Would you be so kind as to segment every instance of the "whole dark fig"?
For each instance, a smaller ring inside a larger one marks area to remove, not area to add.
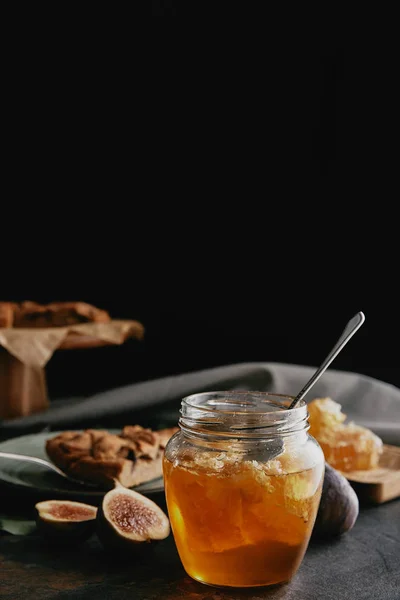
[[[158,505],[148,498],[130,489],[118,485],[114,489],[106,493],[99,508],[96,521],[96,532],[104,547],[108,550],[124,552],[128,555],[133,552],[142,551],[154,546],[154,542],[164,539],[170,534],[170,525],[168,517]]]
[[[312,535],[313,538],[324,539],[335,537],[340,535],[352,529],[357,519],[359,512],[359,503],[357,495],[346,478],[338,471],[333,468],[327,463],[325,463],[325,472],[320,503]]]
[[[38,530],[44,537],[50,541],[64,543],[73,543],[82,542],[87,539],[94,533],[97,511],[97,507],[82,503],[65,500],[48,500],[37,503],[35,506],[37,512],[36,521]]]

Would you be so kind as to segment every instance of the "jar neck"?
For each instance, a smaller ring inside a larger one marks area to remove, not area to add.
[[[243,392],[221,391],[196,394],[184,398],[181,405],[179,425],[185,437],[207,440],[227,441],[231,440],[248,441],[264,441],[283,438],[287,441],[304,436],[309,429],[307,405],[302,401],[297,408],[287,410],[293,397],[263,392]]]

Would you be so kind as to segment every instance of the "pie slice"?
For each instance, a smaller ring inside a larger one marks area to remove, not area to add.
[[[17,306],[14,311],[14,317],[13,326],[17,328],[25,328],[62,327],[89,322],[107,323],[112,319],[106,311],[84,302],[56,302],[45,305],[41,305],[30,301],[26,301]]]
[[[165,446],[174,433],[178,431],[177,427],[155,431],[136,425],[124,427],[121,434],[117,435],[104,430],[87,429],[81,432],[77,431],[65,431],[52,438],[48,439],[46,443],[46,451],[51,461],[67,474],[73,478],[88,482],[112,487],[117,480],[121,485],[129,488],[162,476],[162,462]]]

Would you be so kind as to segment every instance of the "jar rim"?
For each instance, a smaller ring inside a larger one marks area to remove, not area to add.
[[[185,435],[217,436],[222,437],[257,439],[290,436],[299,432],[309,430],[307,405],[303,400],[293,409],[288,409],[294,397],[273,392],[265,392],[241,390],[219,390],[217,391],[200,392],[183,397],[181,404],[179,426]]]
[[[203,435],[209,434],[227,436],[259,438],[259,437],[288,435],[308,429],[308,412],[307,405],[303,400],[294,409],[288,409],[293,399],[291,396],[269,392],[237,390],[220,390],[192,394],[183,398],[181,404],[179,424],[183,432],[196,432]]]
[[[261,417],[275,415],[279,414],[283,417],[289,413],[293,415],[303,413],[307,405],[303,398],[293,410],[288,408],[296,396],[274,392],[262,391],[232,390],[219,390],[217,391],[212,391],[193,393],[182,398],[182,406],[199,410],[212,411],[226,416],[231,415],[239,416],[241,414],[248,416]],[[206,405],[201,402],[207,398],[220,399],[222,405],[231,406],[235,405],[234,400],[238,400],[237,406],[243,408],[255,408],[254,399],[260,403],[265,402],[265,408],[270,407],[270,410],[240,410],[235,409],[229,410],[223,409],[219,409],[210,404]]]

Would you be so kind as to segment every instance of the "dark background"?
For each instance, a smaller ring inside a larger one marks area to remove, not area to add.
[[[3,178],[12,191],[2,208],[3,277],[0,292],[2,299],[46,301],[80,299],[109,310],[113,317],[140,319],[146,329],[144,342],[129,341],[124,346],[55,354],[47,366],[50,395],[86,394],[124,383],[242,361],[276,361],[318,366],[351,318],[360,309],[367,315],[365,324],[335,361],[332,368],[356,371],[400,385],[398,340],[400,332],[398,309],[398,223],[395,213],[397,187],[392,144],[395,129],[394,56],[381,40],[389,38],[371,18],[369,25],[333,10],[316,14],[234,10],[208,12],[195,4],[181,8],[178,2],[153,2],[150,30],[135,33],[129,42],[116,31],[108,37],[93,28],[89,37],[82,31],[67,46],[54,35],[53,52],[38,39],[20,55],[7,96],[9,133]]]

